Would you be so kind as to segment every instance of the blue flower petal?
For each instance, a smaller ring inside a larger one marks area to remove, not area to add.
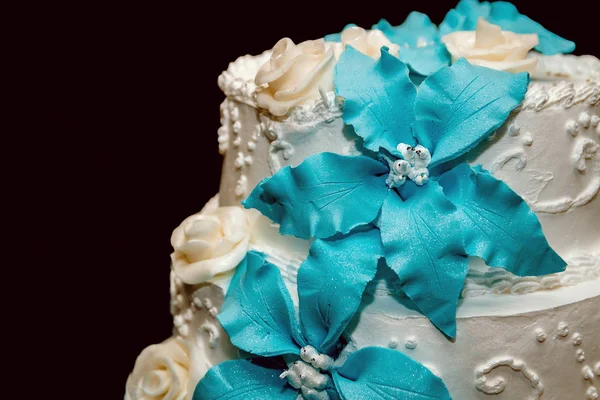
[[[464,59],[460,59],[450,67],[443,68],[427,78],[420,86],[415,106],[416,121],[413,126],[413,132],[419,143],[428,149],[432,155],[431,167],[458,157],[473,148],[502,125],[512,110],[520,104],[524,97],[529,83],[529,75],[525,73],[514,74],[471,65]]]
[[[414,118],[413,108],[416,95],[416,89],[409,77],[409,71],[406,65],[395,57],[389,54],[386,48],[382,48],[381,57],[377,62],[351,47],[347,46],[336,65],[334,83],[336,93],[345,99],[343,118],[345,123],[353,126],[357,134],[363,138],[365,147],[370,150],[377,152],[381,146],[392,153],[399,143],[414,144],[410,128]]]
[[[197,385],[191,400],[245,400],[249,399],[280,400],[295,400],[298,395],[298,391],[289,386],[286,379],[280,379],[281,370],[271,369],[256,365],[246,360],[234,360],[223,362],[210,369],[202,380]]]
[[[427,15],[413,10],[402,24],[395,27],[390,24],[387,20],[382,19],[372,28],[381,30],[386,36],[391,41],[401,46],[415,47],[421,42],[431,42],[439,39],[438,27],[433,23]]]
[[[286,354],[299,354],[300,347],[306,345],[300,334],[292,300],[277,267],[265,261],[264,256],[259,253],[250,251],[238,267],[226,296],[221,312],[217,318],[230,337],[231,341],[236,347],[252,354],[268,357]]]
[[[320,153],[307,158],[296,168],[287,167],[280,170],[273,176],[262,181],[242,204],[246,207],[258,209],[261,213],[280,225],[280,231],[284,234],[292,235],[306,239],[312,237],[327,238],[339,233],[345,234],[357,227],[371,223],[377,216],[388,190],[385,182],[388,168],[380,162],[364,156],[346,156],[330,153]]]
[[[434,181],[430,181],[424,187],[418,187],[410,181],[400,188],[404,202],[399,196],[390,194],[384,203],[379,222],[386,260],[389,267],[400,277],[402,290],[443,333],[450,337],[456,337],[456,311],[457,303],[468,269],[468,259],[464,251],[460,216],[455,207],[444,195],[440,186]]]
[[[373,228],[369,230],[352,233],[339,239],[325,240],[316,239],[311,247],[309,256],[300,268],[298,274],[299,305],[301,326],[308,342],[322,353],[330,353],[335,347],[340,336],[359,307],[365,287],[375,276],[379,259],[383,257],[383,250],[379,230]]]
[[[574,51],[576,46],[574,42],[563,38],[545,29],[542,25],[519,13],[516,7],[512,3],[498,1],[492,4],[490,16],[490,22],[500,26],[505,30],[511,31],[520,34],[534,33],[539,35],[539,43],[534,49],[546,55],[551,55],[563,53],[570,53]]]
[[[441,175],[438,182],[443,188],[445,196],[456,206],[462,215],[463,223],[462,231],[465,236],[466,251],[470,255],[483,258],[489,266],[501,267],[519,276],[535,276],[556,273],[564,270],[567,264],[549,246],[537,217],[521,197],[505,184],[479,168],[473,169],[464,163]]]
[[[499,1],[490,3],[486,1],[480,3],[478,0],[461,0],[455,9],[451,10],[446,16],[440,27],[440,31],[442,35],[461,30],[475,30],[478,18],[481,17],[489,22],[500,26],[503,30],[510,31],[520,34],[538,34],[540,44],[534,48],[543,54],[550,55],[561,53],[569,53],[575,50],[575,43],[559,36],[549,31],[539,24],[528,17],[520,14],[515,6],[509,2]]]
[[[451,9],[446,15],[439,27],[440,35],[443,36],[456,31],[460,31],[464,30],[469,31],[476,29],[477,21],[479,16],[488,21],[491,9],[491,4],[487,1],[481,2],[478,0],[460,0],[455,9]]]
[[[451,57],[443,43],[439,42],[436,42],[423,47],[405,48],[400,49],[400,60],[406,63],[414,73],[423,76],[428,76],[434,73],[441,68],[450,65]]]
[[[441,379],[433,374],[429,369],[400,352],[378,347],[368,347],[350,354],[344,366],[333,372],[333,379],[342,400],[371,399],[384,399],[423,400],[428,399],[451,400],[448,390]]]

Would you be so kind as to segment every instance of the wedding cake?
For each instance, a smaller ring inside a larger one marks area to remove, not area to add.
[[[172,234],[171,304],[174,326],[173,337],[142,351],[126,384],[126,400],[317,399],[591,400],[600,398],[600,66],[597,57],[568,55],[576,46],[523,15],[510,3],[462,0],[437,27],[425,14],[414,12],[398,27],[382,20],[369,30],[350,24],[340,33],[297,44],[286,37],[261,55],[240,57],[217,79],[225,95],[217,144],[224,159],[220,191],[200,212],[184,220]]]

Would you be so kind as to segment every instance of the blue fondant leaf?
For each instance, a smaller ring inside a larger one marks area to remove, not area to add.
[[[221,312],[218,316],[218,320],[230,337],[232,343],[240,349],[252,354],[268,357],[286,354],[299,354],[300,347],[305,344],[301,336],[296,319],[293,303],[277,267],[265,261],[264,256],[259,253],[251,251],[238,266],[226,296]]]
[[[334,381],[342,400],[371,399],[381,399],[390,400],[394,399],[409,400],[451,400],[448,390],[441,379],[433,374],[429,369],[400,352],[388,349],[376,347],[368,347],[350,354],[345,364],[332,374]]]
[[[434,73],[441,68],[450,64],[451,57],[443,43],[439,42],[436,42],[423,47],[405,48],[400,49],[400,60],[409,65],[410,69],[417,74],[423,76],[428,76]]]
[[[441,37],[442,36],[457,31],[465,30],[470,31],[476,29],[477,21],[479,17],[489,21],[489,17],[491,9],[491,4],[487,1],[481,2],[478,0],[460,0],[456,7],[448,12],[439,27]]]
[[[304,238],[316,237],[327,238],[339,233],[345,234],[357,227],[371,223],[377,216],[388,189],[385,183],[388,168],[378,161],[364,156],[344,156],[332,153],[320,153],[307,158],[297,168],[285,167],[273,176],[262,181],[242,204],[248,208],[255,208],[272,220],[280,224],[280,229],[282,233]]]
[[[359,307],[365,287],[374,277],[377,269],[378,260],[383,256],[383,252],[379,230],[373,228],[366,231],[356,232],[335,240],[316,240],[311,247],[308,257],[299,270],[298,277],[299,304],[301,325],[308,343],[324,353],[330,353],[334,348],[340,336]]]
[[[353,126],[357,134],[363,138],[365,147],[376,152],[382,147],[393,153],[398,143],[414,144],[410,126],[414,118],[413,109],[416,93],[416,89],[410,79],[408,69],[404,63],[388,53],[387,49],[382,48],[381,57],[377,62],[348,45],[336,65],[334,83],[336,93],[345,99],[343,118],[345,123]]]
[[[223,362],[210,369],[202,380],[197,385],[191,400],[245,400],[252,399],[277,400],[282,399],[294,400],[298,395],[298,391],[289,386],[287,379],[280,379],[281,370],[271,369],[256,365],[247,360],[233,360]]]
[[[401,46],[415,47],[423,42],[428,43],[439,39],[438,27],[433,23],[427,15],[413,10],[402,24],[394,27],[386,19],[382,19],[372,28],[381,30],[386,36],[391,41]]]
[[[539,42],[535,49],[543,54],[552,55],[562,53],[572,53],[575,49],[575,43],[559,36],[547,30],[543,26],[526,16],[519,13],[516,7],[512,4],[507,2],[500,1],[491,4],[490,22],[500,26],[505,30],[511,31],[520,34],[524,34],[533,33],[538,34]]]
[[[468,261],[463,246],[460,215],[453,204],[445,197],[440,186],[433,180],[422,187],[417,187],[413,182],[407,182],[401,189],[402,200],[400,196],[391,193],[385,200],[379,222],[386,260],[389,267],[397,273],[400,279],[402,290],[437,327],[449,337],[456,337],[456,311],[457,303],[468,269]]]
[[[473,169],[468,165],[463,163],[442,175],[438,182],[443,188],[445,195],[458,209],[462,215],[466,249],[467,254],[483,258],[488,266],[501,267],[519,276],[547,275],[565,270],[566,263],[549,246],[537,217],[524,200],[505,184],[479,168]]]
[[[333,34],[329,34],[324,36],[324,40],[328,42],[341,42],[341,33],[345,30],[351,27],[356,27],[357,25],[350,23],[345,26],[341,32]]]
[[[520,34],[538,34],[539,42],[535,49],[543,54],[550,55],[561,53],[569,53],[575,50],[575,43],[565,39],[549,31],[539,24],[528,17],[520,14],[515,6],[509,2],[499,1],[490,3],[486,1],[480,2],[477,0],[461,0],[455,9],[451,10],[446,16],[440,27],[440,31],[442,35],[461,30],[475,30],[478,18],[480,17],[492,23],[500,26],[503,30],[510,31]]]
[[[503,124],[512,110],[520,104],[524,97],[529,83],[529,75],[525,73],[514,74],[471,65],[464,59],[460,59],[453,66],[443,68],[427,78],[420,86],[415,106],[416,119],[413,131],[417,141],[432,153],[431,167],[458,157],[473,148]]]

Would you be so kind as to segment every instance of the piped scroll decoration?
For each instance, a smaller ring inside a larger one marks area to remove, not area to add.
[[[538,375],[534,372],[528,369],[523,361],[508,356],[494,359],[476,369],[476,388],[483,393],[490,395],[496,395],[502,393],[506,388],[506,379],[501,376],[497,378],[489,380],[486,375],[496,368],[503,366],[507,366],[517,372],[521,372],[530,383],[535,392],[531,399],[540,399],[544,391],[544,387]]]

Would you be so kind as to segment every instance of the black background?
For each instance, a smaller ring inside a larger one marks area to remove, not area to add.
[[[237,5],[230,1],[186,4],[172,2],[90,6],[86,1],[77,6],[51,6],[33,11],[39,23],[28,32],[34,39],[37,62],[31,66],[40,85],[29,94],[42,108],[34,117],[43,125],[43,134],[27,147],[39,179],[34,198],[34,210],[52,209],[50,221],[53,250],[59,254],[59,270],[46,271],[57,307],[40,318],[55,329],[68,324],[65,335],[78,340],[80,363],[83,370],[98,367],[102,372],[94,380],[95,391],[85,398],[122,399],[126,378],[142,348],[170,337],[172,324],[169,308],[169,261],[171,232],[184,218],[200,210],[207,200],[218,192],[222,160],[216,147],[220,104],[224,97],[217,86],[217,76],[239,55],[260,53],[287,35],[297,43],[339,31],[350,21],[367,28],[384,17],[397,26],[412,9],[427,13],[437,24],[457,0],[421,2],[336,2],[283,1],[276,3],[247,1]],[[580,0],[551,5],[551,1],[513,1],[521,11],[554,32],[577,42],[576,54],[599,54],[594,25],[598,16]],[[58,322],[55,315],[67,311],[67,322]]]

